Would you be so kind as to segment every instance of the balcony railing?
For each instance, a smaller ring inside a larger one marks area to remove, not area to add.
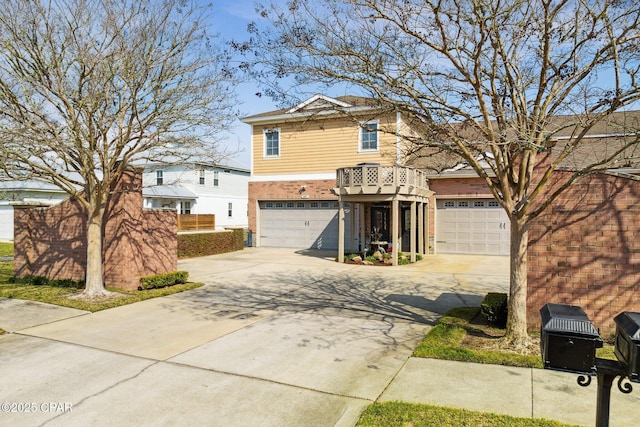
[[[337,169],[336,180],[337,192],[342,195],[371,194],[398,194],[428,196],[431,192],[428,185],[428,181],[424,172],[420,170],[408,167],[372,165],[358,165],[356,166]]]

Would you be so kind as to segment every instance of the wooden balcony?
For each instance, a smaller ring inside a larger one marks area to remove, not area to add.
[[[424,197],[429,197],[433,193],[429,190],[428,181],[424,172],[414,168],[390,165],[363,164],[352,167],[338,168],[336,174],[336,188],[334,192],[341,196],[364,195],[398,195]]]

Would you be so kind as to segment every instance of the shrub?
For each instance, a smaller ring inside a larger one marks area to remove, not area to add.
[[[379,261],[375,258],[377,257],[372,256],[368,256],[364,259],[367,261],[372,263],[376,263]]]
[[[175,272],[155,275],[151,276],[142,277],[138,280],[140,280],[140,285],[137,290],[140,290],[158,288],[180,284],[186,283],[189,273],[185,271],[177,271]]]
[[[244,248],[244,229],[234,229],[217,232],[180,234],[178,236],[178,258],[196,257],[219,254],[241,250]]]
[[[503,293],[488,293],[481,303],[481,314],[488,322],[503,329],[506,325],[508,311],[507,304],[507,294]]]

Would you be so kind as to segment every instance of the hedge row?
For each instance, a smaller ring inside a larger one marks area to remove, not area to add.
[[[200,233],[178,234],[178,258],[198,257],[203,256],[212,255],[242,250],[244,247],[244,230],[240,229],[235,229],[209,233]]]
[[[161,274],[150,276],[142,277],[139,279],[140,283],[138,290],[150,289],[176,285],[177,284],[183,284],[187,282],[189,273],[185,271],[176,271],[176,272]]]

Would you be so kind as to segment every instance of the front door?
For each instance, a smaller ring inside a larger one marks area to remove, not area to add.
[[[368,231],[372,234],[370,236],[372,241],[377,239],[383,241],[390,242],[390,226],[390,210],[388,206],[373,206],[371,209],[371,230]],[[379,236],[373,234],[377,232]]]

